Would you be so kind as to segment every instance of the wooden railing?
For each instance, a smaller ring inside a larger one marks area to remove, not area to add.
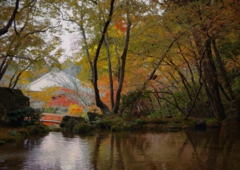
[[[60,124],[62,119],[64,115],[56,114],[46,113],[41,114],[43,115],[41,119],[39,120],[42,122],[44,123],[42,124],[48,124],[46,125],[53,124]]]

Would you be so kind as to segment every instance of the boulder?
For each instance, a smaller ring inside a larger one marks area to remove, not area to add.
[[[86,123],[85,119],[82,117],[66,116],[65,115],[62,119],[61,124],[60,122],[60,127],[65,129],[68,130],[72,131],[74,126],[79,123]]]
[[[103,116],[97,113],[92,112],[88,112],[87,114],[89,122],[91,122],[95,121],[99,118],[102,118]]]
[[[2,87],[0,87],[0,122],[8,122],[9,119],[8,118],[7,114],[12,111],[25,108],[30,106],[29,99],[29,98],[24,95],[21,90],[17,89],[13,89]]]
[[[205,130],[206,128],[206,121],[204,120],[198,120],[200,121],[196,121],[195,124],[195,128],[199,130]]]
[[[91,130],[91,128],[89,124],[83,123],[80,123],[76,124],[73,128],[73,132],[78,133],[84,133],[92,131]]]

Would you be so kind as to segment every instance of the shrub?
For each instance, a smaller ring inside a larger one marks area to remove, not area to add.
[[[141,119],[136,119],[135,122],[136,124],[141,125],[146,124],[146,121],[145,121]]]
[[[9,121],[10,125],[19,126],[25,126],[30,124],[34,124],[37,120],[38,122],[41,116],[41,114],[40,112],[36,113],[34,109],[30,107],[26,107],[22,109],[19,109],[12,111],[9,113],[8,112]]]
[[[87,124],[83,123],[79,123],[77,124],[73,127],[73,131],[79,133],[85,133],[91,131],[91,127]]]

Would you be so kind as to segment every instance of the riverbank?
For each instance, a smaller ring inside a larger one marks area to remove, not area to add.
[[[37,125],[33,125],[25,127],[16,127],[4,126],[0,126],[0,146],[5,144],[6,143],[16,142],[24,140],[30,135],[32,135],[42,133],[48,133],[50,131],[48,127],[44,125],[40,124],[35,124]]]
[[[149,119],[140,118],[132,119],[125,119],[119,116],[115,115],[110,116],[102,117],[90,122],[77,122],[74,118],[70,119],[66,122],[65,127],[61,127],[56,125],[48,125],[38,124],[25,127],[10,127],[0,126],[0,146],[6,143],[11,142],[15,142],[19,141],[24,140],[30,135],[42,133],[47,133],[50,131],[70,131],[74,132],[78,134],[84,134],[99,130],[109,130],[113,132],[128,131],[146,131],[169,132],[175,132],[179,131],[183,129],[193,129],[191,130],[199,129],[203,130],[207,128],[220,128],[222,123],[218,123],[215,119],[208,119],[190,118],[186,120],[182,118],[175,118],[169,117]],[[225,121],[224,123],[230,123]]]
[[[160,132],[167,131],[174,131],[172,132],[178,131],[182,129],[198,129],[215,128],[219,128],[220,124],[214,119],[208,119],[190,118],[186,120],[180,117],[178,118],[167,117],[161,118],[138,118],[126,119],[117,115],[112,115],[108,116],[100,117],[95,117],[93,120],[86,122],[80,119],[73,117],[64,117],[60,125],[64,131],[71,131],[77,133],[87,133],[91,131],[96,130],[102,129],[109,130],[113,132],[124,131],[156,131]]]
[[[111,129],[111,131],[116,131],[133,130],[154,131],[178,131],[182,129],[198,129],[213,128],[217,128],[221,126],[218,122],[213,119],[209,119],[205,120],[206,119],[190,118],[186,120],[182,118],[178,118],[166,117],[162,118],[144,119],[139,118],[131,120],[125,120],[119,117],[113,116],[112,117],[108,117],[105,119],[101,119],[95,122],[94,122],[93,126],[96,128],[103,128],[105,127]]]

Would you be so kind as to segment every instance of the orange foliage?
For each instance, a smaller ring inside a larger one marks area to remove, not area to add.
[[[115,20],[115,27],[119,30],[124,34],[126,31],[126,25],[125,21],[121,21],[117,20],[116,22]]]
[[[69,107],[70,104],[77,104],[77,101],[70,98],[69,95],[61,94],[53,96],[52,97],[52,98],[50,102],[47,104],[52,107],[60,106]],[[74,93],[73,91],[66,88],[61,88],[60,90],[64,93],[72,94]]]

